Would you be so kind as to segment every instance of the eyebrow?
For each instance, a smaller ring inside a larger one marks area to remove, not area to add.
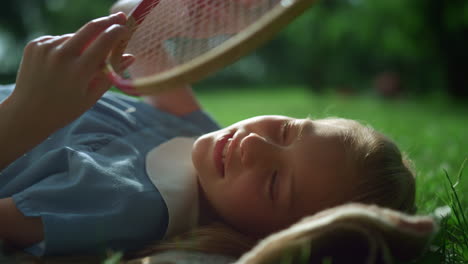
[[[301,122],[299,125],[296,125],[297,129],[297,134],[296,139],[299,140],[301,139],[305,130],[307,125],[308,125],[308,121],[313,121],[309,118],[304,118],[306,119],[300,119],[296,121]]]

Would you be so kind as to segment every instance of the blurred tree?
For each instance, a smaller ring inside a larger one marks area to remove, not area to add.
[[[420,6],[424,11],[426,24],[433,29],[434,36],[439,53],[441,63],[444,68],[444,73],[447,79],[447,86],[450,93],[457,98],[468,98],[468,51],[467,47],[468,43],[468,1],[464,0],[448,0],[430,1],[426,4],[424,0],[420,0]]]
[[[301,57],[301,66],[311,65],[302,69],[313,69],[310,73],[304,75],[326,80],[330,84],[338,85],[344,81],[349,83],[358,82],[380,72],[392,71],[399,73],[409,86],[421,91],[446,86],[451,94],[456,98],[467,97],[468,89],[468,49],[468,0],[382,0],[378,1],[362,0],[330,0],[323,1],[305,16],[309,16],[290,27],[287,32],[292,47],[288,50],[307,50],[309,55]]]

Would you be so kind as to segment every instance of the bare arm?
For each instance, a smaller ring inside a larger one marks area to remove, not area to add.
[[[174,87],[163,91],[153,95],[148,95],[144,96],[145,103],[148,103],[154,107],[166,112],[179,116],[181,116],[200,109],[201,107],[190,85],[186,84],[179,87]],[[166,54],[166,56],[161,56],[159,62],[162,65],[173,65],[173,61],[169,54],[166,53],[163,47],[159,47],[161,50],[160,54]]]
[[[9,164],[38,144],[47,138],[50,134],[54,132],[55,128],[48,126],[48,124],[33,111],[26,106],[19,109],[18,105],[14,103],[12,99],[10,97],[0,105],[0,144],[2,150],[0,154],[0,170],[4,169]]]
[[[197,110],[202,109],[192,90],[190,86],[188,85],[178,88],[174,88],[156,95],[152,96],[144,96],[145,102],[163,111],[179,116],[181,116]]]
[[[8,243],[20,247],[27,247],[44,240],[43,224],[41,218],[37,217],[25,217],[17,208],[12,198],[5,198],[0,200],[0,240],[4,240]]]

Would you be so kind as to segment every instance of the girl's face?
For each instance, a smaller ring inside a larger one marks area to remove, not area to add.
[[[197,172],[202,191],[210,205],[223,220],[241,231],[255,235],[264,235],[288,226],[302,217],[343,202],[349,199],[352,176],[346,173],[346,159],[343,147],[339,140],[339,133],[344,127],[325,120],[298,119],[282,116],[259,116],[239,122],[228,127],[202,136],[195,142],[192,153],[192,159]]]

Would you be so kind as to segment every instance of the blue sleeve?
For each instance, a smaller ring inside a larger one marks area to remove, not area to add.
[[[129,142],[118,144],[120,155],[112,158],[89,150],[86,146],[63,147],[43,154],[39,151],[23,157],[5,170],[0,181],[0,197],[11,195],[17,207],[24,215],[41,217],[44,227],[44,240],[43,247],[39,244],[27,251],[35,255],[88,254],[100,254],[106,249],[121,250],[125,251],[144,247],[148,242],[162,239],[167,228],[168,215],[167,208],[160,194],[144,173],[143,158],[134,160],[131,152],[133,148]],[[2,187],[3,178],[8,182]],[[13,180],[7,181],[10,176]]]
[[[124,203],[112,206],[107,212],[95,212],[95,214],[41,214],[44,227],[45,238],[43,242],[34,246],[29,248],[27,251],[37,256],[76,254],[96,254],[103,253],[110,249],[120,251],[135,250],[140,249],[152,241],[162,238],[167,227],[167,210],[165,207],[157,208],[157,205],[164,205],[163,202],[155,202],[150,208],[148,200],[160,199],[160,197],[153,195],[154,192],[137,193],[126,198]],[[15,195],[14,198],[18,208],[21,211],[26,215],[37,215],[39,214],[28,205],[32,202],[28,198],[21,195]],[[161,223],[161,219],[166,220]]]

